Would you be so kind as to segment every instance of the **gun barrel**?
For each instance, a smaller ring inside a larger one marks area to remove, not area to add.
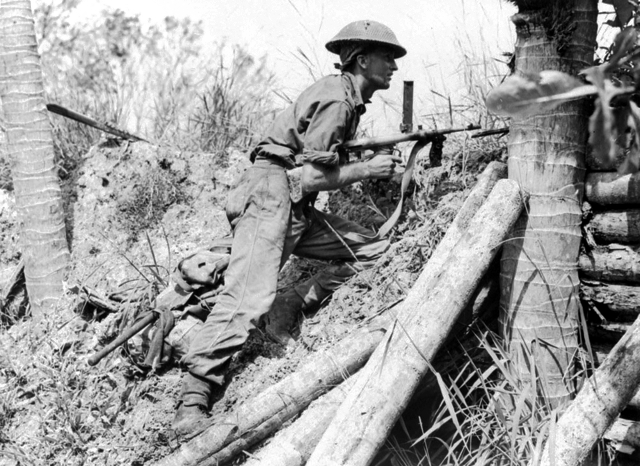
[[[99,122],[91,118],[56,104],[50,103],[46,105],[47,110],[51,112],[73,120],[107,133],[113,134],[124,139],[136,141],[149,142],[142,138],[127,132],[110,124]]]
[[[146,327],[152,323],[158,318],[159,314],[155,312],[151,311],[143,318],[124,331],[120,336],[89,358],[87,362],[90,366],[94,366],[106,356],[112,352],[117,348],[126,342]]]
[[[370,149],[378,147],[387,146],[403,142],[429,139],[439,135],[443,135],[458,132],[481,129],[480,125],[469,125],[466,127],[452,128],[448,128],[436,131],[422,130],[410,133],[404,133],[378,137],[365,138],[349,141],[342,144],[343,148],[350,151],[354,151]]]

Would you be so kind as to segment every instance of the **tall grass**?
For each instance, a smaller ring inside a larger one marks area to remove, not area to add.
[[[471,340],[466,342],[465,347],[477,347],[479,351],[469,352],[461,351],[457,363],[459,369],[443,376],[446,382],[439,385],[443,400],[431,419],[426,422],[424,433],[413,441],[412,447],[420,449],[425,454],[416,462],[399,462],[404,465],[414,464],[427,465],[500,465],[519,466],[537,460],[541,455],[545,440],[553,435],[560,409],[552,409],[545,400],[543,374],[532,373],[529,383],[522,384],[512,376],[510,357],[500,337],[486,328],[476,328]],[[612,448],[601,441],[591,458],[592,464],[611,464],[614,454]]]
[[[82,22],[72,22],[69,17],[78,4],[78,0],[60,0],[56,3],[41,6],[36,12],[38,37],[47,99],[98,120],[113,123],[148,140],[185,150],[216,151],[233,147],[245,149],[254,142],[275,110],[271,92],[275,87],[274,80],[263,59],[256,59],[240,47],[223,44],[204,44],[202,23],[167,18],[160,24],[145,25],[135,16],[129,16],[119,10],[104,10],[99,17]],[[55,148],[62,176],[72,171],[86,151],[103,136],[100,132],[58,116],[52,116]]]

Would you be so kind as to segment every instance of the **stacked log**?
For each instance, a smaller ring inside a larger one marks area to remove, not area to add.
[[[590,336],[593,343],[607,352],[622,336],[629,328],[640,313],[640,208],[640,173],[630,174],[619,174],[614,166],[606,166],[591,164],[585,181],[586,211],[591,213],[586,226],[587,237],[591,238],[590,244],[585,245],[579,259],[579,264],[581,283],[581,297],[588,313]]]
[[[587,159],[588,171],[585,182],[585,212],[589,212],[585,230],[587,239],[579,259],[581,297],[587,316],[590,338],[596,363],[600,364],[630,328],[640,314],[640,208],[640,173],[628,174],[619,174],[616,170],[621,160],[614,165],[602,165],[602,161]],[[640,410],[640,394],[636,393],[627,406],[636,411]]]

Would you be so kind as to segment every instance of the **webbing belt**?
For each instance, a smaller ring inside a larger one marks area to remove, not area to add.
[[[412,149],[404,171],[401,183],[400,198],[398,205],[393,213],[380,228],[377,233],[373,238],[384,238],[396,224],[400,217],[405,197],[405,194],[411,180],[416,158],[421,149],[431,141],[427,140],[419,140],[414,145]]]

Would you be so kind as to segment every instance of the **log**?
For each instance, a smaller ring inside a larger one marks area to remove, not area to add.
[[[277,434],[267,445],[245,462],[243,466],[262,466],[267,465],[290,466],[304,466],[331,421],[340,405],[344,400],[348,391],[352,388],[360,374],[358,373],[351,377],[339,386],[334,388],[328,393],[311,404],[300,417],[293,424]]]
[[[608,323],[603,323],[599,324],[589,324],[588,327],[589,337],[592,342],[596,344],[606,344],[613,345],[618,342],[629,328],[632,324]]]
[[[635,449],[640,449],[640,423],[624,419],[617,419],[609,429],[605,433],[603,437],[612,442],[622,445],[628,445]]]
[[[249,446],[243,437],[250,435],[252,443],[259,441],[276,430],[278,426],[295,416],[317,398],[353,374],[364,364],[383,336],[386,317],[381,316],[372,320],[368,326],[355,332],[328,350],[316,352],[295,372],[243,404],[226,418],[215,421],[214,424],[192,439],[170,455],[156,463],[157,466],[177,466],[218,464],[217,459],[211,459],[213,454],[227,448],[220,456],[228,457],[230,453],[228,448],[236,442],[241,451]]]
[[[25,279],[24,274],[24,261],[20,260],[9,279],[4,290],[0,294],[0,312],[4,312],[6,307],[12,299],[19,286],[24,284]]]
[[[614,344],[608,343],[596,343],[592,344],[592,349],[595,360],[595,367],[599,367],[603,362],[611,351],[611,350],[619,340],[619,338]],[[640,388],[628,403],[627,407],[635,411],[636,412],[640,411]]]
[[[540,464],[542,466],[579,466],[592,450],[595,444],[613,424],[622,410],[626,407],[640,386],[640,318],[638,318],[632,327],[614,347],[602,364],[585,383],[559,420],[555,429],[555,435],[546,441]],[[553,451],[552,458],[549,451]]]
[[[598,247],[587,252],[582,252],[579,257],[579,261],[578,265],[581,278],[585,278],[610,282],[620,282],[640,284],[640,247],[636,246],[625,246],[612,244],[604,247]]]
[[[260,430],[262,439],[276,431],[280,424],[296,415],[314,399],[323,394],[346,377],[347,367],[352,372],[363,363],[362,358],[366,353],[371,354],[382,338],[382,331],[378,331],[362,336],[360,332],[356,332],[332,349],[317,356],[315,355],[297,371],[240,407],[235,414],[211,427],[156,464],[158,466],[170,466],[204,464],[205,460],[226,447],[229,452],[234,441],[239,448],[247,448],[242,438],[250,431]],[[506,176],[506,164],[491,162],[479,177],[477,182],[427,264],[437,261],[441,262],[465,231],[471,219],[480,207],[498,180]],[[359,352],[350,349],[348,345],[362,345]],[[383,324],[381,320],[368,325],[370,329]],[[259,441],[258,437],[253,437],[253,441]]]
[[[587,173],[585,181],[585,195],[587,200],[591,203],[602,205],[640,204],[640,172],[622,175],[615,171],[613,172],[591,172]]]
[[[285,429],[278,432],[270,442],[245,462],[243,466],[277,465],[282,466],[304,466],[333,418],[338,408],[360,375],[357,373],[311,404],[298,419]],[[499,292],[498,281],[496,275],[491,273],[493,264],[477,289],[471,304],[465,310],[458,320],[455,328],[461,330],[452,332],[449,336],[448,343],[472,322],[479,319],[490,318],[493,310],[497,311],[497,304]],[[440,390],[435,376],[428,374],[423,381],[415,397],[420,397],[425,391]],[[499,272],[499,262],[494,260],[494,264],[498,266],[495,272]]]
[[[447,337],[461,311],[465,308],[480,281],[524,207],[525,194],[521,192],[518,183],[512,180],[500,180],[468,226],[467,230],[450,252],[445,261],[437,266],[431,266],[431,260],[421,274],[419,281],[422,286],[414,286],[400,308],[396,322],[366,365],[308,462],[306,466],[369,465],[387,438],[391,429],[398,419],[424,375],[430,367],[434,356]]]
[[[603,317],[607,320],[617,322],[633,322],[640,312],[639,306],[640,300],[640,286],[586,280],[582,280],[580,284],[580,292],[582,300],[594,306]]]
[[[593,217],[588,226],[594,237],[599,244],[614,243],[620,243],[627,244],[640,242],[640,210],[636,209],[629,209],[627,210],[613,210],[597,213]]]

